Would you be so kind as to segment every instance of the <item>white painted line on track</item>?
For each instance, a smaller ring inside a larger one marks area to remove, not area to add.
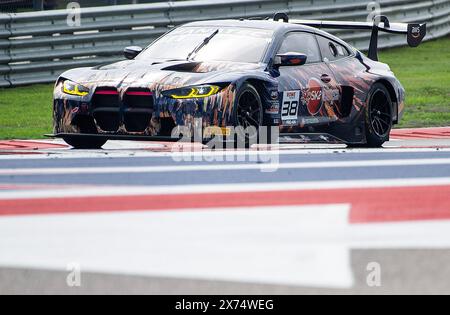
[[[289,148],[278,150],[250,150],[210,151],[206,150],[202,151],[168,152],[155,152],[139,149],[97,150],[56,150],[51,151],[41,150],[39,152],[44,154],[29,155],[31,154],[19,155],[15,154],[9,155],[0,155],[0,160],[30,160],[53,159],[70,159],[103,158],[122,158],[145,157],[151,158],[154,157],[166,157],[173,158],[178,160],[183,159],[195,161],[195,157],[200,161],[205,158],[210,157],[215,157],[219,160],[225,157],[233,157],[244,156],[251,157],[281,155],[300,155],[323,154],[349,154],[398,153],[416,153],[439,152],[450,152],[450,148],[392,148],[370,149],[354,149],[338,148],[316,149],[306,146],[302,149],[289,149]]]
[[[5,217],[0,219],[0,266],[6,266],[52,270],[65,270],[69,263],[79,263],[82,272],[89,272],[230,281],[347,288],[353,285],[350,259],[346,246],[331,240],[330,234],[339,234],[348,225],[349,205],[328,205],[324,206],[288,207],[262,207],[257,210],[245,208],[197,210],[137,213],[89,214],[80,215],[28,217]]]
[[[312,190],[331,189],[385,188],[394,187],[439,186],[445,186],[450,185],[450,177],[444,177],[440,178],[419,178],[397,179],[350,180],[328,181],[294,182],[251,183],[241,184],[218,184],[196,185],[151,186],[91,186],[62,189],[25,190],[9,191],[0,191],[0,199],[4,200],[23,199],[40,199],[51,198],[84,197],[121,196],[160,195],[195,194],[218,193],[243,192],[265,192],[274,193],[278,191]]]
[[[450,248],[450,220],[438,221],[351,225],[348,220],[351,205],[343,204],[334,205],[244,208],[195,210],[190,208],[182,211],[107,213],[10,217],[0,217],[0,266],[64,271],[69,263],[79,263],[82,272],[99,272],[103,273],[191,279],[218,280],[286,285],[348,288],[355,284],[351,268],[351,249],[368,249],[404,248],[417,249]]]
[[[182,165],[156,166],[140,166],[118,167],[79,167],[49,168],[2,169],[0,169],[0,176],[49,175],[94,174],[118,174],[123,173],[127,174],[134,173],[174,173],[178,172],[223,171],[248,170],[274,171],[282,169],[314,169],[337,168],[374,167],[405,166],[445,165],[450,165],[450,158],[438,158],[434,159],[406,159],[384,160],[346,161],[305,162],[287,163],[243,164],[222,164]]]

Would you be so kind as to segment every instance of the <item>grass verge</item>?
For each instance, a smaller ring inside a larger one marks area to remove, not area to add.
[[[387,50],[380,53],[380,60],[390,65],[392,69],[404,86],[407,92],[406,109],[405,115],[399,127],[417,127],[450,126],[450,37],[425,43],[418,48],[399,48]]]

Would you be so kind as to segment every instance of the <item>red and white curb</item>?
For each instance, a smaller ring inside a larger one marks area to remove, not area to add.
[[[57,143],[53,141],[26,140],[8,140],[4,141],[0,141],[0,151],[27,151],[53,149],[58,149],[67,148],[67,145],[61,143]]]
[[[450,178],[426,179],[287,183],[153,187],[112,187],[86,188],[68,187],[59,191],[48,188],[0,192],[0,266],[63,270],[71,263],[79,264],[83,271],[118,274],[263,283],[285,285],[350,288],[354,283],[350,260],[351,249],[394,248],[450,248]]]
[[[427,128],[405,129],[394,129],[391,134],[391,138],[400,140],[411,140],[434,139],[450,139],[450,127],[437,127],[435,128]]]
[[[352,205],[349,221],[353,223],[372,223],[377,222],[446,219],[450,219],[450,182],[450,178],[441,178],[437,179],[410,179],[408,184],[402,185],[400,180],[329,182],[254,184],[236,185],[209,185],[209,189],[216,188],[215,192],[199,186],[174,186],[139,188],[128,187],[95,189],[95,195],[83,195],[94,188],[79,189],[80,196],[70,196],[76,188],[58,191],[20,191],[12,193],[8,191],[0,193],[0,216],[105,212],[152,211],[244,207],[255,208],[267,206],[285,206],[347,204]],[[119,190],[129,190],[130,194],[121,194]]]

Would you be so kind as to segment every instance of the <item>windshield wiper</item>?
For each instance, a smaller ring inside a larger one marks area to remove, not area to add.
[[[190,53],[189,54],[186,60],[188,61],[191,60],[191,57],[196,54],[203,48],[219,33],[219,29],[212,34],[208,37],[204,39],[202,43],[201,43],[197,46],[196,46],[194,50]]]

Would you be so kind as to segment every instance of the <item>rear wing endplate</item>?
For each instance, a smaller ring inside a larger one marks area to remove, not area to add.
[[[368,56],[372,60],[378,61],[378,39],[379,31],[394,34],[402,34],[407,35],[407,42],[410,47],[418,47],[426,36],[427,24],[411,23],[391,23],[386,16],[377,16],[374,18],[374,22],[356,22],[334,21],[301,20],[293,20],[289,21],[289,17],[284,13],[277,13],[274,17],[275,22],[276,21],[282,20],[287,23],[299,24],[317,28],[332,29],[355,30],[371,30],[372,32]]]

